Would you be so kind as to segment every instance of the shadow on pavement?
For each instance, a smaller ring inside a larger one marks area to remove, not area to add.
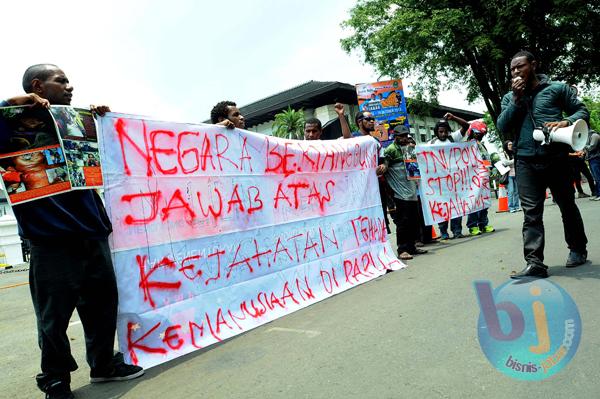
[[[548,271],[551,277],[559,277],[574,278],[579,280],[583,279],[587,279],[591,278],[600,279],[600,262],[597,261],[593,262],[589,260],[586,264],[573,268],[567,268],[563,265],[557,266],[549,266]]]
[[[431,250],[436,250],[451,247],[458,245],[470,243],[474,240],[478,240],[490,238],[493,238],[497,233],[510,230],[511,229],[505,228],[498,228],[492,233],[484,233],[478,236],[467,236],[463,238],[452,239],[444,240],[443,241],[438,239],[435,244],[427,244],[424,249]]]

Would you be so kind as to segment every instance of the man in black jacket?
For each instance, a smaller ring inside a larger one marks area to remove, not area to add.
[[[510,278],[544,278],[548,276],[547,267],[544,263],[544,248],[545,238],[543,222],[543,213],[546,189],[550,188],[554,198],[561,211],[566,242],[570,251],[566,264],[567,268],[584,264],[587,259],[587,241],[581,216],[574,199],[574,191],[571,185],[571,175],[567,160],[570,146],[560,143],[552,143],[545,145],[533,139],[533,130],[544,126],[548,128],[560,128],[569,126],[579,119],[589,119],[589,114],[582,102],[578,100],[574,91],[566,84],[552,82],[544,75],[536,75],[537,62],[530,52],[520,51],[511,59],[512,90],[502,98],[502,109],[497,122],[498,129],[506,134],[512,132],[516,133],[516,176],[520,199],[524,214],[523,232],[525,267],[521,272],[513,274]],[[563,113],[569,116],[563,117]]]

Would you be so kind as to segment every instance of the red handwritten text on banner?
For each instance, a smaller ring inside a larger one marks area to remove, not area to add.
[[[118,328],[120,348],[132,362],[149,367],[243,332],[381,275],[387,270],[404,266],[394,255],[387,241],[374,169],[378,163],[376,143],[369,138],[323,142],[293,141],[209,125],[195,125],[147,120],[138,117],[110,114],[100,120],[101,146],[107,206],[113,224],[112,247],[120,297]]]

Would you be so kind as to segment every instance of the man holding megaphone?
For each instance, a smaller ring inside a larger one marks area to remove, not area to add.
[[[521,51],[513,56],[510,66],[512,80],[511,91],[502,98],[502,109],[497,121],[497,128],[506,135],[514,134],[516,153],[515,171],[520,200],[524,214],[523,232],[525,267],[521,272],[515,273],[510,278],[544,278],[548,276],[547,267],[544,263],[544,237],[543,214],[546,190],[549,187],[561,212],[566,242],[570,251],[566,263],[567,268],[584,264],[587,260],[587,238],[584,231],[583,221],[575,202],[574,191],[571,185],[571,175],[567,160],[572,145],[579,146],[581,131],[579,120],[589,120],[589,114],[583,103],[577,99],[576,93],[568,85],[550,81],[546,75],[536,74],[537,62],[529,51]],[[578,127],[556,134],[559,129],[569,127],[577,122]],[[587,136],[587,125],[584,132]]]

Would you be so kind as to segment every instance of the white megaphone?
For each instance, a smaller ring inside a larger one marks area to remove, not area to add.
[[[568,144],[576,151],[581,151],[586,145],[588,137],[588,128],[587,124],[584,120],[580,119],[570,126],[562,128],[556,128],[551,130],[545,127],[536,129],[533,132],[533,136],[534,140],[542,142],[542,145],[551,143],[552,142],[558,142]]]

